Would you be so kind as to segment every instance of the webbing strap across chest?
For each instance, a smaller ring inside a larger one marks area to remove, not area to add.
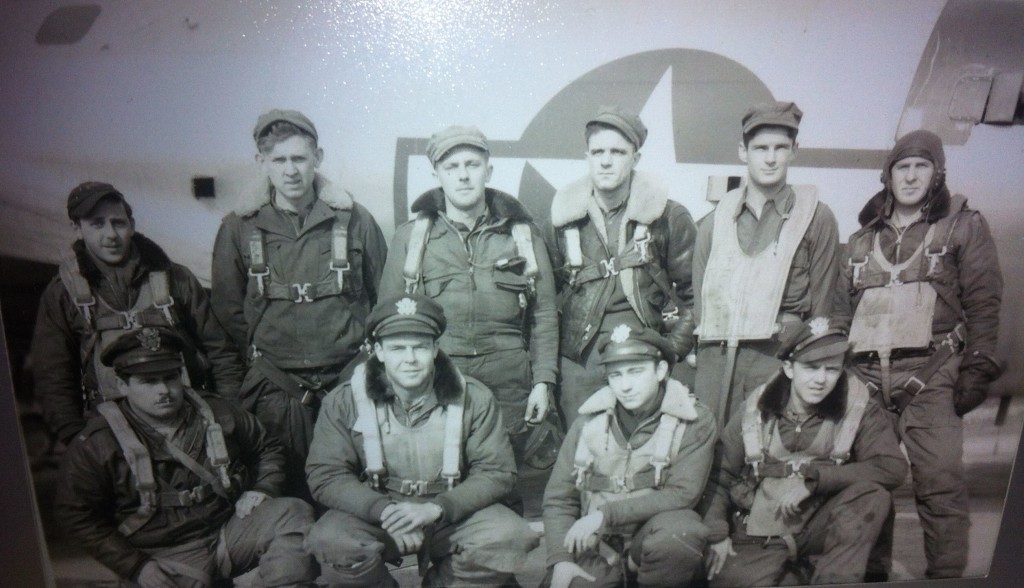
[[[664,482],[664,472],[671,462],[674,441],[685,432],[686,423],[674,416],[662,413],[659,422],[649,441],[652,447],[648,462],[651,468],[640,471],[633,475],[610,476],[594,472],[595,456],[586,441],[589,436],[596,434],[611,435],[610,428],[612,416],[611,411],[606,411],[592,417],[586,424],[577,444],[574,460],[574,472],[576,476],[576,486],[580,491],[601,492],[627,492],[647,488],[660,488]]]
[[[570,272],[569,283],[573,286],[579,285],[598,280],[617,278],[623,270],[641,267],[647,264],[653,259],[650,249],[650,233],[648,225],[640,223],[635,226],[631,247],[618,255],[611,256],[596,263],[584,266],[580,236],[579,227],[575,225],[566,226],[563,230],[566,250],[566,263]]]
[[[168,272],[161,270],[148,272],[143,288],[148,290],[148,296],[139,296],[132,308],[126,311],[115,310],[101,298],[95,296],[89,283],[81,273],[77,258],[72,254],[63,261],[59,269],[59,274],[61,281],[73,302],[82,315],[89,330],[93,332],[120,329],[129,330],[149,326],[173,326],[175,322],[171,309],[175,303],[170,292]]]
[[[357,417],[352,429],[361,433],[363,437],[363,449],[367,479],[371,486],[377,489],[388,489],[402,493],[415,495],[434,494],[454,487],[461,478],[462,433],[465,397],[465,387],[464,383],[459,399],[445,406],[446,416],[442,460],[441,482],[444,487],[435,487],[433,480],[406,480],[391,482],[388,477],[380,427],[381,412],[386,409],[370,399],[367,393],[365,383],[366,373],[364,363],[355,369],[351,382],[352,394],[357,413]]]
[[[276,283],[271,275],[266,245],[266,236],[260,228],[254,228],[250,235],[248,244],[250,257],[248,275],[255,279],[260,296],[272,300],[289,300],[296,303],[312,302],[321,298],[340,295],[344,291],[345,273],[351,271],[351,266],[348,256],[348,229],[351,218],[351,210],[341,209],[335,211],[331,232],[331,259],[328,269],[334,273],[334,278],[319,282]]]

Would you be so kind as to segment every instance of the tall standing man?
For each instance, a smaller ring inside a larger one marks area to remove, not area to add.
[[[961,417],[984,401],[990,383],[1003,371],[995,356],[1002,283],[995,245],[983,215],[967,207],[966,197],[951,194],[945,183],[945,153],[939,136],[921,129],[900,138],[887,158],[882,174],[883,189],[871,198],[858,217],[862,228],[850,237],[849,260],[844,266],[838,294],[840,314],[852,318],[850,335],[857,373],[870,384],[875,398],[892,413],[909,457],[917,506],[924,533],[928,578],[962,576],[968,553],[968,500],[962,461],[963,427]]]
[[[545,420],[557,370],[557,319],[553,278],[546,246],[528,211],[513,196],[485,186],[492,173],[487,139],[476,127],[454,125],[432,135],[426,151],[441,187],[425,192],[411,206],[417,218],[398,228],[392,241],[380,288],[382,295],[419,291],[443,306],[449,322],[439,345],[460,371],[481,381],[495,395],[519,464],[522,460],[527,437],[527,425]]]
[[[712,588],[806,584],[863,582],[871,551],[893,506],[890,492],[902,483],[907,467],[894,433],[881,408],[870,401],[868,389],[856,376],[847,373],[849,343],[845,331],[819,316],[789,332],[779,353],[782,369],[749,396],[741,413],[732,416],[721,437],[719,454],[708,485],[709,505],[704,519],[711,531],[707,572]],[[817,556],[813,566],[808,566],[810,556]]]
[[[68,196],[67,211],[78,237],[57,276],[43,292],[32,341],[35,388],[42,396],[43,416],[58,439],[66,445],[83,427],[99,401],[120,397],[113,371],[100,362],[101,351],[120,335],[145,327],[166,327],[174,329],[187,343],[186,358],[191,386],[235,399],[244,372],[238,351],[216,319],[205,291],[190,270],[171,261],[158,245],[136,231],[132,209],[121,192],[109,183],[90,181],[76,186]]]
[[[586,125],[585,135],[588,175],[559,190],[552,201],[551,220],[554,232],[551,254],[560,293],[560,405],[567,420],[572,421],[586,398],[605,383],[595,343],[600,335],[607,335],[616,325],[626,324],[635,329],[649,327],[667,336],[676,355],[671,362],[683,357],[692,349],[692,309],[691,264],[696,228],[686,207],[668,198],[668,188],[648,174],[635,171],[648,130],[637,115],[618,107],[602,107]]]
[[[670,378],[671,360],[677,354],[667,340],[650,329],[636,330],[622,323],[599,343],[607,384],[587,399],[563,444],[545,491],[543,515],[546,535],[550,588],[566,588],[577,578],[576,586],[687,586],[700,571],[707,530],[694,508],[700,499],[712,464],[717,427],[714,417],[679,381]]]
[[[694,286],[698,296],[694,308],[699,338],[695,392],[715,411],[720,423],[727,422],[731,414],[737,413],[747,395],[776,372],[781,364],[776,356],[781,334],[788,328],[794,328],[809,316],[829,316],[838,265],[838,227],[830,207],[819,201],[814,186],[792,186],[787,183],[788,168],[797,155],[797,135],[803,112],[793,102],[776,102],[753,106],[742,118],[742,139],[739,146],[739,158],[747,167],[746,182],[725,195],[711,214],[700,222],[693,261]]]
[[[307,466],[310,487],[316,500],[330,510],[316,522],[306,545],[322,564],[324,580],[332,586],[355,587],[398,586],[384,564],[398,562],[404,554],[417,554],[426,588],[471,584],[515,586],[514,572],[525,563],[526,556],[540,541],[525,521],[499,502],[511,492],[517,475],[513,455],[494,397],[478,380],[463,376],[439,346],[446,323],[444,311],[434,300],[421,294],[399,294],[380,301],[367,322],[367,337],[373,344],[373,357],[356,369],[351,379],[328,395],[316,431]]]
[[[56,517],[87,552],[132,586],[178,588],[207,588],[218,578],[230,578],[257,566],[260,586],[311,586],[318,573],[315,561],[302,547],[313,520],[313,508],[299,499],[278,497],[284,480],[284,453],[279,441],[269,436],[254,416],[219,398],[205,398],[183,384],[181,353],[188,345],[170,329],[148,327],[120,336],[102,353],[103,364],[114,370],[122,398],[99,405],[100,414],[72,441],[62,463],[55,504]]]
[[[250,364],[240,394],[244,406],[253,411],[270,432],[285,443],[289,464],[289,492],[305,495],[304,466],[320,398],[350,372],[362,342],[365,319],[377,297],[377,286],[386,255],[386,243],[374,218],[347,192],[316,173],[323,158],[315,125],[303,114],[293,110],[271,110],[258,118],[253,134],[258,150],[256,161],[267,180],[266,189],[243,202],[237,210],[224,218],[214,246],[212,296],[215,313],[240,348],[244,349]]]

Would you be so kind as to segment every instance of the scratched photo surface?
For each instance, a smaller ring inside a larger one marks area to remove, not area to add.
[[[213,243],[222,218],[261,183],[251,131],[257,115],[272,108],[297,108],[315,122],[324,156],[319,172],[347,189],[375,218],[388,241],[411,216],[411,202],[439,184],[426,153],[431,134],[451,124],[475,125],[489,138],[493,171],[488,186],[514,195],[544,226],[556,191],[587,173],[583,124],[603,105],[618,105],[638,113],[650,131],[636,169],[663,178],[671,195],[699,221],[747,172],[738,155],[741,116],[752,103],[793,100],[804,113],[788,183],[813,185],[836,216],[841,243],[859,228],[858,212],[879,189],[882,164],[897,138],[920,127],[939,134],[946,151],[947,186],[985,216],[996,245],[1003,280],[997,358],[1007,366],[983,404],[964,418],[963,454],[971,510],[966,576],[984,585],[1017,566],[1005,553],[1004,505],[1021,491],[1009,484],[1024,421],[1024,320],[1018,308],[1024,299],[1024,198],[1024,108],[1024,3],[976,0],[922,0],[884,4],[802,0],[775,2],[467,0],[461,2],[319,1],[202,2],[198,1],[83,2],[0,0],[5,15],[0,42],[0,299],[11,382],[11,422],[13,471],[30,470],[35,515],[6,542],[33,546],[36,533],[44,541],[42,582],[65,586],[117,586],[117,578],[63,534],[51,511],[63,451],[43,421],[29,349],[40,296],[76,237],[64,208],[70,188],[86,180],[110,181],[131,203],[138,230],[210,286]],[[924,579],[926,559],[910,476],[893,494],[896,514],[891,581]],[[518,482],[530,526],[541,531],[541,500],[549,469],[525,469]],[[517,576],[523,586],[535,586],[545,575],[544,541]],[[393,572],[403,586],[420,585],[414,557]],[[692,387],[694,373],[683,368],[676,374]]]

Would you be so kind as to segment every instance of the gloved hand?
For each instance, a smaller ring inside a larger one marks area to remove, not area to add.
[[[990,375],[982,370],[968,368],[960,372],[954,388],[954,405],[955,413],[961,417],[977,407],[987,398],[990,381]]]

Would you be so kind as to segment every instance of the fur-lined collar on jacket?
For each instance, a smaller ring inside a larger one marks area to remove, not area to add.
[[[465,380],[447,355],[442,351],[438,351],[434,361],[434,373],[433,390],[439,404],[448,405],[458,401],[462,394],[465,387]],[[367,360],[365,373],[367,395],[373,402],[391,403],[396,397],[387,378],[383,364],[374,355]]]
[[[353,197],[347,190],[334,184],[320,174],[316,174],[314,178],[314,190],[318,199],[322,201],[329,207],[336,210],[350,210],[353,205]],[[271,203],[275,190],[269,180],[263,179],[262,188],[245,192],[240,203],[236,206],[235,213],[242,217],[253,215],[266,205]]]
[[[630,181],[630,194],[627,200],[624,220],[645,224],[651,224],[663,214],[668,200],[668,187],[655,177],[643,172],[633,171]],[[552,226],[559,227],[584,219],[588,214],[589,206],[597,206],[592,196],[593,186],[589,175],[581,178],[560,189],[553,198],[551,209]]]
[[[499,219],[506,219],[510,222],[532,222],[532,217],[524,206],[514,197],[504,192],[486,187],[484,196],[491,215]],[[426,212],[434,216],[443,213],[446,209],[446,205],[443,190],[439,187],[424,193],[415,200],[411,208],[413,213]]]

